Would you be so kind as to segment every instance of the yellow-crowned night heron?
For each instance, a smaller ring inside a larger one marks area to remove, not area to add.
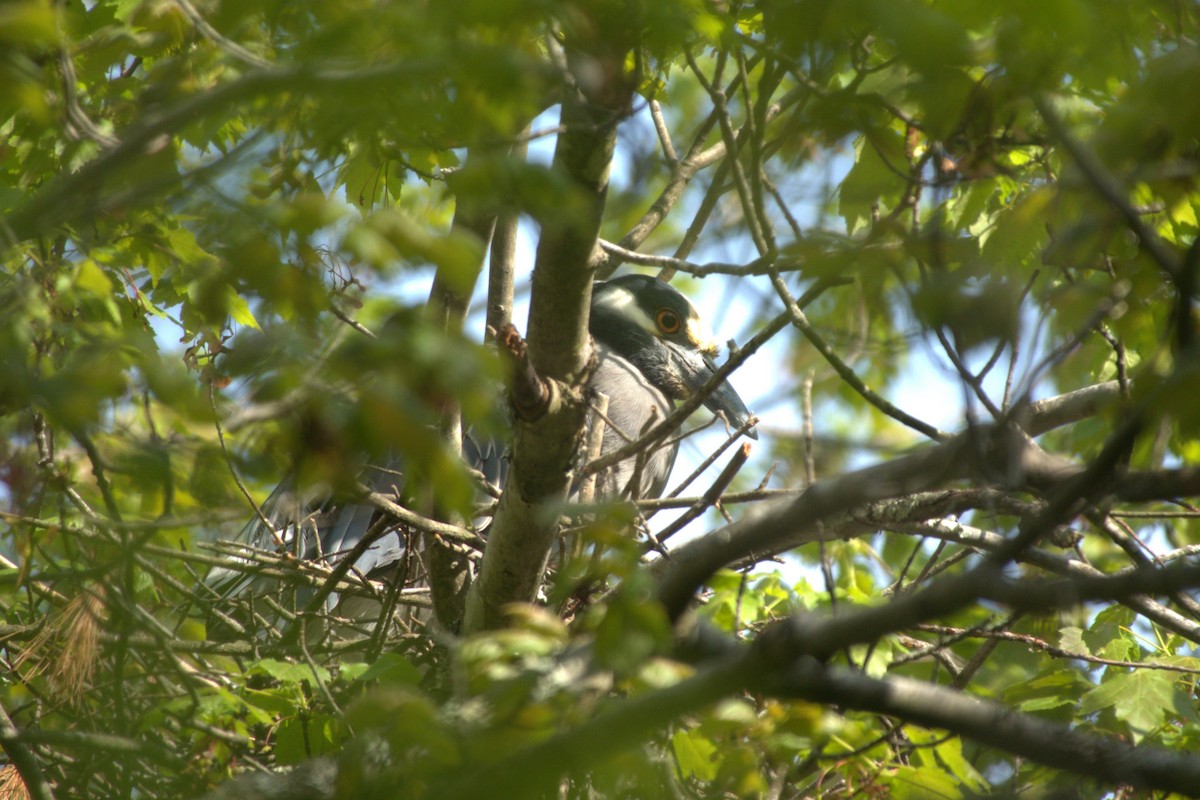
[[[688,298],[663,281],[641,275],[628,275],[594,284],[589,327],[596,346],[597,363],[589,387],[609,398],[600,454],[614,452],[671,412],[673,401],[686,399],[702,388],[713,375],[718,346]],[[276,530],[272,532],[257,518],[246,526],[239,538],[244,544],[269,548],[281,530],[295,551],[333,563],[353,549],[380,520],[381,512],[372,506],[354,503],[335,508],[321,489],[295,490],[287,480],[265,502],[262,510]],[[363,575],[381,574],[413,555],[403,526],[398,524],[355,557],[354,570]],[[661,444],[641,459],[638,497],[655,498],[663,493],[678,452],[678,440]],[[480,442],[468,436],[463,443],[464,459],[498,487],[502,489],[508,468],[503,446],[493,442]],[[631,494],[630,482],[638,471],[636,458],[630,457],[596,476],[594,499],[614,499]],[[723,382],[703,400],[706,408],[725,417],[728,426],[741,427],[752,415],[729,382]],[[383,492],[397,483],[402,464],[385,470],[367,470],[364,481]],[[237,578],[215,581],[229,586],[241,583]],[[752,428],[747,435],[757,438]]]
[[[713,359],[720,347],[686,296],[664,282],[644,275],[627,275],[594,285],[589,328],[596,343],[597,367],[589,386],[610,398],[601,454],[614,451],[671,412],[673,401],[687,399],[705,385],[717,369]],[[655,499],[663,493],[679,448],[677,443],[660,446],[644,460],[638,497]],[[712,412],[723,414],[729,426],[740,427],[752,416],[730,383],[722,381],[704,402]],[[633,457],[617,464],[597,481],[597,497],[612,497],[627,495],[636,463]],[[752,428],[747,435],[758,438]]]

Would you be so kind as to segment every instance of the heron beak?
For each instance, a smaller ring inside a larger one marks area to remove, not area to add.
[[[682,381],[691,394],[701,390],[716,372],[717,368],[711,356],[701,352],[685,350],[674,345],[670,345]],[[731,428],[739,428],[753,416],[728,380],[720,382],[702,403],[713,413],[722,415]],[[746,430],[746,436],[757,440],[758,435],[754,427]]]

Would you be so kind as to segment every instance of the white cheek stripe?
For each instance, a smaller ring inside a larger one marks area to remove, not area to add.
[[[645,330],[655,336],[660,336],[657,326],[653,320],[649,318],[638,304],[633,294],[624,288],[616,288],[604,292],[598,300],[601,304],[619,313],[626,318],[632,320]]]

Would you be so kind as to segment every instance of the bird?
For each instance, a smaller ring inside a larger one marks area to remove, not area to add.
[[[595,365],[586,388],[591,393],[602,393],[608,398],[599,456],[617,451],[671,412],[674,402],[688,399],[705,386],[715,373],[719,346],[693,304],[677,289],[657,278],[640,274],[629,274],[594,283],[588,324],[595,348]],[[323,486],[302,488],[285,479],[260,507],[262,513],[248,522],[236,539],[241,544],[267,549],[283,541],[294,555],[330,566],[354,552],[353,570],[369,578],[383,577],[404,567],[408,584],[416,562],[409,532],[401,522],[388,522],[375,506],[352,502],[339,504]],[[631,497],[658,499],[664,492],[679,449],[678,439],[658,443],[639,459],[633,455],[598,473],[591,492],[595,502]],[[463,459],[500,492],[509,472],[505,443],[476,438],[468,432],[463,438]],[[702,402],[709,410],[724,417],[727,426],[757,440],[750,410],[727,379],[723,381]],[[366,469],[362,481],[374,491],[390,491],[405,472],[401,462]],[[245,588],[248,578],[234,570],[222,570],[208,581],[226,595]],[[571,499],[577,499],[584,481],[577,478],[570,486]],[[599,424],[594,410],[587,422],[588,427]],[[382,524],[391,527],[380,537],[375,526]],[[484,533],[489,522],[485,520],[475,526]],[[361,546],[371,530],[373,542]],[[335,604],[338,596],[330,594],[328,603]],[[583,452],[576,461],[582,466]]]
[[[671,412],[674,401],[686,400],[704,386],[716,371],[715,357],[720,347],[693,305],[681,292],[660,279],[640,274],[630,274],[594,284],[589,326],[596,348],[597,366],[589,387],[610,397],[601,455],[614,451]],[[658,498],[664,491],[679,450],[677,441],[659,446],[644,459],[637,495],[642,498]],[[727,379],[718,384],[703,402],[709,410],[722,415],[730,427],[739,428],[748,422],[752,414]],[[620,497],[631,493],[630,481],[637,465],[632,457],[620,462],[597,480],[597,497]],[[755,429],[749,428],[746,435],[758,439]]]

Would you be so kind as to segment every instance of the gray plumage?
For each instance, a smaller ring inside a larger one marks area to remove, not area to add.
[[[672,409],[672,402],[627,360],[618,355],[605,345],[597,343],[597,363],[591,384],[610,398],[602,435],[601,454],[613,452],[634,440],[648,427],[665,418]],[[658,446],[643,459],[640,484],[637,496],[644,498],[657,498],[663,493],[677,455],[678,442]],[[631,482],[637,469],[637,460],[630,457],[597,475],[595,490],[596,498],[614,498],[632,495]],[[588,426],[597,424],[594,415]]]
[[[610,398],[600,455],[613,452],[671,413],[673,402],[692,395],[713,375],[716,346],[688,299],[668,284],[647,276],[630,275],[595,284],[589,326],[595,342],[597,362],[589,387]],[[334,564],[357,546],[380,519],[380,512],[372,506],[353,503],[335,505],[326,489],[314,486],[298,492],[286,479],[263,504],[263,513],[299,557]],[[397,525],[355,557],[354,569],[365,576],[380,575],[404,563],[413,567],[409,535],[402,524]],[[507,455],[502,443],[477,440],[468,434],[463,441],[463,458],[497,488],[502,490],[507,476]],[[655,499],[664,492],[677,454],[678,442],[663,443],[642,457],[638,497]],[[596,476],[594,500],[610,500],[630,496],[630,483],[638,469],[638,458],[628,458]],[[725,381],[704,402],[710,410],[723,414],[730,426],[741,426],[751,415],[732,387]],[[385,468],[367,468],[361,480],[374,491],[390,493],[394,487],[402,488],[403,463],[394,463]],[[243,530],[237,540],[256,547],[272,548],[276,536],[256,517]],[[226,571],[210,577],[210,584],[230,593],[242,590],[251,581],[236,571]],[[476,526],[484,532],[488,521]]]

